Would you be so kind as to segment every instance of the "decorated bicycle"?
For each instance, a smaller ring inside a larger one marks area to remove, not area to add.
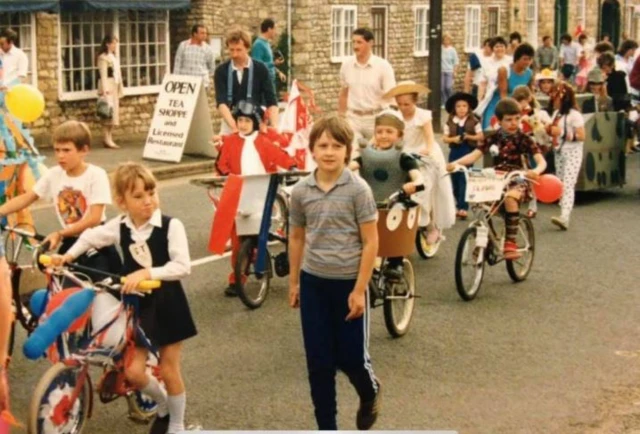
[[[93,385],[89,373],[90,366],[97,366],[104,370],[96,389],[102,403],[108,403],[120,397],[127,397],[129,417],[136,422],[146,423],[154,416],[156,409],[155,403],[129,385],[124,376],[124,368],[137,343],[150,348],[151,359],[148,363],[148,369],[158,377],[157,354],[139,325],[137,312],[138,296],[161,286],[159,281],[141,281],[137,294],[124,296],[121,301],[111,294],[120,289],[121,277],[78,265],[67,265],[52,268],[52,272],[71,280],[82,288],[71,295],[39,325],[25,343],[23,352],[27,358],[35,359],[55,343],[60,335],[80,321],[91,321],[90,333],[78,343],[77,347],[48,369],[37,384],[30,403],[28,419],[28,431],[32,434],[54,433],[59,434],[80,434],[92,412]],[[91,284],[77,277],[75,272],[88,273],[100,273],[108,276],[104,281]],[[44,266],[52,267],[51,257],[42,255],[39,260]]]

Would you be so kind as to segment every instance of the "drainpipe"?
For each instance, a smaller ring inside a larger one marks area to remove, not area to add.
[[[292,77],[291,79],[291,59],[293,54],[292,49],[292,0],[287,0],[287,45],[288,49],[287,64],[287,92],[289,88],[290,89]]]
[[[601,25],[602,15],[601,17],[602,11],[602,5],[600,0],[598,0],[598,14],[597,27],[596,31],[597,37],[596,42],[600,41],[602,39],[601,30]]]

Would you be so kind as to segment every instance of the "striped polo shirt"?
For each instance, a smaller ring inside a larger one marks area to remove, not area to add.
[[[302,268],[305,272],[321,278],[342,280],[357,279],[363,247],[359,228],[360,224],[377,220],[377,210],[371,189],[364,181],[349,170],[345,168],[334,186],[327,192],[320,189],[316,183],[315,172],[298,183],[292,191],[290,209],[290,225],[305,228],[305,245]]]

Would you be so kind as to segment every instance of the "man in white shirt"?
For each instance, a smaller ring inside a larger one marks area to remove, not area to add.
[[[391,100],[385,100],[381,97],[396,86],[394,71],[388,61],[372,54],[374,35],[368,28],[358,28],[353,32],[352,37],[354,54],[343,61],[340,73],[341,88],[339,93],[338,108],[339,114],[346,117],[354,131],[356,141],[362,138],[369,140],[373,137],[375,116],[390,105]]]
[[[2,87],[13,84],[18,84],[26,81],[28,70],[28,57],[22,50],[15,45],[17,41],[17,33],[10,29],[5,29],[0,34],[0,61],[1,59],[4,75]]]

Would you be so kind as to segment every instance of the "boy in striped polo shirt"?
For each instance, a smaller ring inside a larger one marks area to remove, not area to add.
[[[363,430],[371,428],[377,419],[380,384],[374,375],[367,349],[367,331],[368,284],[371,277],[378,248],[376,205],[370,187],[347,168],[354,134],[346,121],[338,116],[330,116],[315,122],[310,135],[310,150],[318,167],[315,172],[297,184],[291,195],[289,253],[291,271],[290,278],[289,300],[292,307],[300,307],[302,327],[312,399],[318,428],[322,430],[337,430],[336,416],[337,412],[335,378],[338,368],[346,374],[359,395],[360,405],[356,418],[357,428]]]

